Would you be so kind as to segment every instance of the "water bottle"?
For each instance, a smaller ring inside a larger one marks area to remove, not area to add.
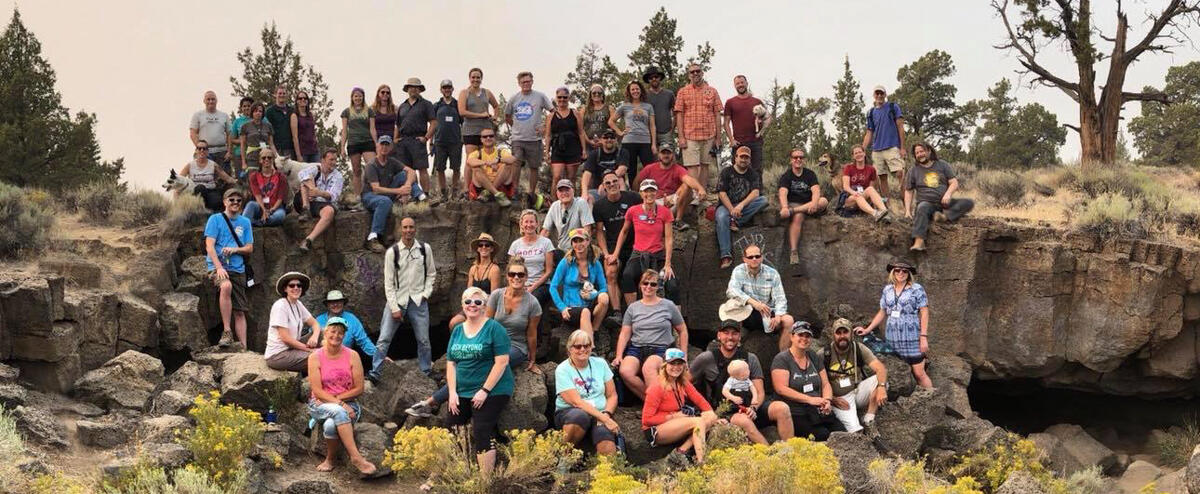
[[[277,413],[273,406],[270,406],[266,414],[265,419],[266,423],[273,424],[277,422]]]

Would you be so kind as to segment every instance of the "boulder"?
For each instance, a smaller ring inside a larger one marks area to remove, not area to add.
[[[179,433],[194,426],[187,417],[175,415],[163,415],[161,416],[142,419],[137,427],[137,436],[139,441],[143,443],[168,443],[176,441]]]
[[[159,443],[144,445],[141,453],[154,464],[169,470],[180,468],[192,461],[193,455],[187,448],[180,444],[173,442],[167,443]]]
[[[916,381],[912,374],[911,366],[895,355],[883,355],[878,358],[884,363],[887,370],[888,384],[888,393],[889,401],[894,401],[903,396],[911,395],[917,386]]]
[[[164,380],[162,388],[166,390],[172,390],[178,392],[189,400],[194,399],[197,395],[204,394],[219,388],[213,367],[206,365],[202,365],[193,361],[188,361]]]
[[[45,446],[64,448],[70,446],[66,427],[57,421],[53,415],[44,409],[20,406],[15,409],[13,414],[16,421],[17,427],[24,439]]]
[[[437,388],[437,383],[420,371],[416,358],[390,362],[384,362],[379,385],[371,387],[359,400],[363,415],[362,421],[376,424],[392,421],[403,423],[408,417],[403,410],[418,400],[429,398]]]
[[[1129,494],[1138,494],[1143,487],[1152,482],[1161,476],[1162,472],[1157,466],[1145,461],[1138,460],[1131,463],[1126,469],[1116,483],[1117,487],[1121,492]]]
[[[613,418],[619,425],[625,437],[626,443],[626,458],[633,464],[645,464],[663,458],[671,452],[673,445],[659,445],[655,447],[651,447],[641,430],[641,409],[617,408]]]
[[[131,350],[119,355],[98,368],[88,372],[75,383],[75,397],[108,409],[124,408],[142,410],[156,387],[163,381],[164,366],[160,360],[151,356]]]
[[[1185,483],[1189,493],[1194,494],[1200,493],[1200,444],[1193,451],[1192,455],[1186,469]]]
[[[15,367],[0,363],[0,383],[15,383],[20,375],[20,369]]]
[[[1090,436],[1082,427],[1072,424],[1058,424],[1046,429],[1045,434],[1049,434],[1059,441],[1046,451],[1053,460],[1060,473],[1064,475],[1069,475],[1093,465],[1097,465],[1107,473],[1111,473],[1117,462],[1115,453],[1110,449]]]
[[[1186,483],[1186,466],[1173,472],[1164,474],[1155,480],[1155,487],[1158,492],[1169,494],[1188,494]]]
[[[939,355],[932,356],[933,365],[929,367],[928,372],[933,383],[937,399],[945,403],[947,414],[957,418],[967,418],[975,415],[971,407],[967,391],[967,387],[971,382],[973,370],[970,364],[960,357],[952,355]]]
[[[126,424],[116,421],[97,421],[85,419],[76,420],[76,433],[80,443],[85,445],[103,449],[109,449],[126,443],[129,439],[129,432]]]
[[[190,408],[193,401],[178,391],[167,389],[153,396],[147,411],[154,415],[184,415]]]
[[[839,463],[839,476],[847,494],[867,494],[872,493],[872,479],[868,471],[868,465],[880,456],[867,436],[861,433],[834,432],[827,440],[826,445],[831,448]]]
[[[207,330],[200,317],[199,306],[200,298],[192,294],[176,292],[166,295],[163,299],[163,310],[160,315],[161,330],[160,343],[163,348],[170,350],[180,350],[189,349],[193,351],[200,350],[209,346]]]
[[[25,404],[27,393],[26,389],[20,385],[5,383],[0,385],[0,406],[7,410],[11,410],[17,407]]]
[[[116,294],[109,291],[95,290],[65,292],[64,305],[64,319],[75,324],[79,340],[78,347],[82,368],[86,371],[99,367],[116,355],[117,341],[120,314],[118,298]]]
[[[329,481],[321,480],[301,480],[290,483],[285,490],[283,494],[334,494],[337,492]]]
[[[120,318],[118,326],[118,339],[136,347],[145,348],[154,348],[158,346],[158,340],[160,331],[158,311],[141,299],[132,295],[124,294],[119,296],[118,300],[120,308]]]
[[[222,363],[221,394],[224,402],[237,404],[251,410],[265,412],[269,405],[266,393],[280,381],[294,381],[298,378],[295,373],[270,369],[261,354],[242,352],[227,357]]]
[[[11,352],[12,358],[29,361],[58,362],[78,353],[80,345],[80,333],[77,328],[77,324],[69,321],[54,322],[49,332],[43,333],[14,334],[11,339]]]
[[[548,424],[546,413],[549,403],[549,399],[544,376],[522,369],[515,372],[515,383],[514,392],[508,404],[501,413],[499,419],[499,426],[502,431],[509,432],[521,430],[532,430],[537,433],[544,431]]]
[[[901,397],[897,401],[889,403],[877,412],[875,424],[884,445],[892,452],[909,459],[915,459],[925,441],[926,432],[942,421],[944,416],[944,406],[934,400],[934,390],[919,387],[909,396]]]
[[[11,334],[46,334],[50,332],[54,321],[63,319],[64,279],[60,276],[45,276],[40,277],[0,280],[0,307],[5,329]],[[8,354],[0,355],[7,360]]]
[[[101,265],[89,261],[77,259],[43,259],[38,261],[39,270],[55,273],[62,276],[73,285],[85,288],[98,288],[103,280],[104,271]]]
[[[390,473],[390,468],[383,465],[385,453],[391,446],[393,435],[388,435],[380,425],[360,422],[354,426],[355,436],[359,451],[367,460],[376,465],[380,473]],[[347,461],[344,467],[354,474],[358,474],[358,470]]]
[[[989,421],[976,417],[954,420],[948,418],[940,421],[926,432],[923,447],[947,450],[960,455],[991,448],[1004,438],[1007,433],[1001,428],[994,425]]]
[[[1045,494],[1045,490],[1041,486],[1029,473],[1023,470],[1019,470],[1010,474],[1003,484],[996,490],[995,494]]]
[[[76,353],[56,362],[15,360],[11,362],[20,369],[22,380],[31,384],[34,389],[51,392],[66,393],[71,391],[74,384],[82,373],[80,356]]]

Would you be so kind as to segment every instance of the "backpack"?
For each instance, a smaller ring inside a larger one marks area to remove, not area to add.
[[[749,354],[744,347],[739,346],[732,357],[726,358],[720,350],[713,344],[707,349],[712,352],[717,370],[716,380],[703,383],[706,388],[703,393],[705,396],[714,407],[725,399],[721,392],[724,383],[728,378],[728,364],[733,360],[740,359],[749,363]]]
[[[427,267],[428,263],[426,250],[430,248],[428,244],[418,240],[417,242],[421,245],[421,249],[418,250],[421,254],[423,279],[422,284],[426,281],[428,276]],[[394,270],[398,273],[400,266],[399,257],[400,259],[400,247],[399,249],[400,242],[398,242],[392,246]]]
[[[888,109],[889,121],[895,122],[897,111],[897,104],[894,102],[886,102],[884,106]],[[867,110],[866,117],[870,121],[872,113],[876,108],[872,106],[872,107]]]

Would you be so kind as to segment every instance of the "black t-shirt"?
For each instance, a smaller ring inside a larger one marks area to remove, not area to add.
[[[621,229],[624,223],[627,210],[633,206],[643,202],[638,194],[631,191],[621,191],[620,196],[616,202],[610,201],[607,194],[603,194],[593,202],[592,212],[594,220],[599,224],[603,225],[607,247],[610,252],[614,249]],[[630,238],[626,239],[622,251],[631,251],[633,244],[633,228],[630,232]]]
[[[751,168],[747,168],[746,173],[737,173],[735,166],[730,166],[721,171],[717,188],[718,192],[724,192],[728,195],[729,199],[735,206],[742,201],[754,190],[759,190],[761,195],[762,182],[760,174]]]
[[[615,170],[618,166],[627,165],[629,161],[628,152],[623,148],[618,146],[611,152],[605,152],[602,147],[594,149],[590,151],[584,166],[586,171],[590,171],[598,182],[607,170]]]
[[[804,204],[812,201],[811,188],[818,185],[818,179],[815,173],[811,170],[807,168],[802,169],[800,176],[796,176],[790,168],[779,176],[778,188],[782,188],[787,189],[787,199],[789,203],[800,204]]]

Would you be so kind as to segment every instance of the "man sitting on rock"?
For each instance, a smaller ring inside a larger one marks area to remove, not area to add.
[[[365,208],[371,216],[371,230],[366,240],[366,246],[373,252],[380,253],[384,251],[384,230],[394,202],[406,203],[410,200],[424,201],[425,196],[416,180],[416,174],[412,169],[401,164],[399,160],[388,155],[392,149],[392,136],[384,134],[380,136],[376,145],[376,156],[374,161],[365,165],[363,173],[362,202]]]
[[[833,325],[833,339],[829,346],[819,350],[818,355],[823,362],[833,391],[832,412],[845,427],[847,432],[857,432],[874,421],[876,411],[887,401],[887,371],[882,361],[878,360],[867,346],[860,342],[853,340],[850,321],[844,318],[838,318]],[[858,411],[865,408],[865,412],[860,422]]]
[[[908,218],[914,218],[914,197],[915,199],[915,215],[912,232],[915,241],[910,248],[911,251],[926,251],[925,241],[930,223],[936,213],[942,215],[948,221],[955,222],[974,208],[974,203],[971,199],[961,198],[957,199],[951,198],[960,185],[950,165],[938,159],[935,150],[927,143],[916,143],[912,148],[916,163],[905,176],[904,191],[905,212]]]
[[[764,264],[761,246],[749,243],[743,250],[744,263],[734,268],[727,286],[727,305],[738,313],[727,318],[744,321],[743,325],[750,330],[761,328],[768,334],[780,331],[779,348],[784,349],[790,345],[790,335],[786,329],[790,328],[795,319],[787,313],[787,300],[779,273],[772,267]],[[723,314],[722,319],[727,319]]]
[[[298,211],[302,222],[306,220],[305,211],[311,216],[318,219],[311,232],[301,241],[299,248],[306,253],[312,248],[312,242],[318,237],[333,223],[337,202],[342,192],[344,181],[342,174],[335,167],[338,151],[332,148],[325,149],[320,163],[309,167],[300,172],[301,185],[296,197],[300,202]]]
[[[677,230],[685,230],[690,227],[683,220],[693,197],[703,201],[706,197],[706,190],[701,184],[688,174],[687,169],[675,162],[675,152],[669,147],[665,147],[659,150],[659,161],[644,166],[637,176],[635,183],[640,183],[647,179],[653,179],[659,187],[657,194],[657,203],[671,209],[675,220],[672,226]]]
[[[733,262],[731,251],[732,240],[731,233],[746,225],[754,215],[761,211],[767,204],[766,198],[761,195],[762,184],[761,173],[750,168],[751,152],[747,146],[741,146],[737,151],[733,165],[722,170],[719,176],[717,190],[720,203],[716,208],[714,221],[718,241],[721,269],[728,268]]]
[[[247,284],[246,268],[249,254],[253,253],[253,235],[250,220],[240,213],[244,198],[240,189],[232,188],[225,191],[223,197],[225,208],[223,212],[212,214],[208,219],[204,230],[207,268],[210,278],[219,289],[218,301],[223,327],[220,345],[227,346],[233,342],[233,331],[244,348],[246,341],[246,313],[250,308],[246,294]]]
[[[341,317],[345,324],[345,334],[343,342],[343,346],[357,351],[364,362],[372,362],[376,351],[375,347],[361,322],[354,313],[345,310],[347,299],[340,290],[330,290],[325,299],[326,312],[322,313],[316,317],[319,326],[324,328],[330,317]]]
[[[760,402],[736,404],[733,408],[735,412],[728,420],[744,430],[751,441],[760,444],[768,444],[759,429],[775,423],[781,441],[789,439],[795,434],[787,403],[766,399],[761,363],[756,355],[747,351],[741,346],[742,324],[733,320],[726,320],[721,322],[716,341],[709,345],[708,350],[695,357],[690,366],[694,384],[710,403],[719,404],[725,399],[721,390],[729,376],[727,368],[732,360],[743,360],[749,365],[751,383],[756,389]],[[744,407],[744,411],[738,411],[740,407]]]

